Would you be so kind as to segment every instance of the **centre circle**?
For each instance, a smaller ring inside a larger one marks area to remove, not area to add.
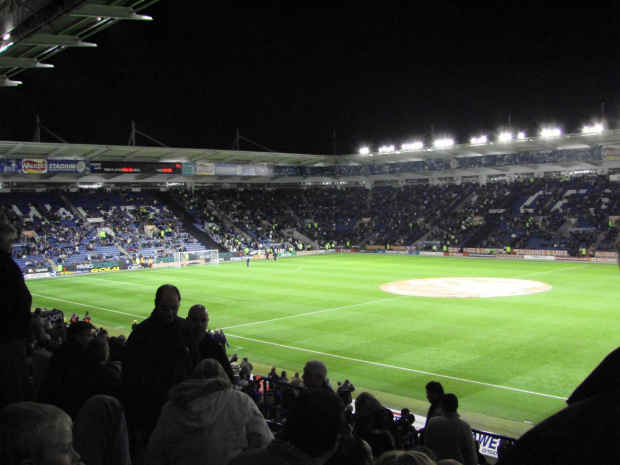
[[[438,278],[416,279],[392,282],[381,285],[380,290],[390,293],[409,296],[455,298],[483,298],[496,297],[519,296],[545,292],[551,290],[552,286],[542,282],[529,280],[496,278],[466,277],[452,277],[450,278]]]

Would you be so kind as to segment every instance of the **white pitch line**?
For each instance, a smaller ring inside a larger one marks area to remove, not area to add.
[[[286,273],[295,272],[303,270],[303,267],[299,267],[294,269],[289,269],[271,270],[267,271],[261,268],[261,272],[259,276],[266,274],[268,275]],[[233,275],[231,274],[237,275],[246,272],[241,270],[249,268],[247,266],[242,268],[237,268],[227,273],[230,270],[227,270],[224,272],[215,271],[216,276],[219,275]],[[262,267],[264,265],[256,263],[254,267],[258,266]],[[251,263],[250,270],[252,267],[252,261]]]
[[[118,284],[124,284],[140,286],[144,286],[146,284],[128,282],[112,280],[101,278],[97,278],[88,276],[83,278],[83,279],[87,279],[103,281]]]
[[[31,294],[34,296],[63,302],[90,308],[106,311],[139,318],[144,318],[144,315],[136,315],[124,312],[114,310],[95,306],[85,304],[61,299],[42,295],[36,294]]]
[[[412,296],[402,296],[398,297],[386,299],[369,302],[354,304],[346,306],[315,311],[301,314],[295,315],[254,322],[232,326],[226,327],[222,329],[231,329],[249,326],[277,321],[294,318],[313,315],[328,312],[349,308],[379,303],[406,298]]]
[[[515,277],[514,279],[517,279],[525,277],[543,274],[556,272],[563,271],[576,269],[588,266],[591,266],[591,264],[587,264],[583,265],[571,267],[568,267],[560,269],[534,273],[524,275]]]
[[[487,383],[471,380],[445,375],[429,372],[380,363],[331,354],[323,352],[295,347],[281,344],[264,341],[241,336],[236,336],[231,334],[228,336],[264,344],[320,355],[370,365],[399,370],[408,372],[421,374],[473,384],[511,391],[527,394],[562,400],[566,400],[566,397],[562,397],[504,386]]]

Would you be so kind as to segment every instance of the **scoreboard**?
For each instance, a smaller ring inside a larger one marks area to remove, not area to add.
[[[183,163],[177,162],[132,162],[128,161],[116,162],[111,161],[107,162],[95,162],[91,163],[91,172],[96,173],[113,173],[142,174],[186,174],[183,170]]]

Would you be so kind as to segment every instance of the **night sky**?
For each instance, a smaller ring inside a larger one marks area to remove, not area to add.
[[[48,60],[56,69],[27,70],[12,79],[24,81],[18,88],[0,88],[0,140],[33,141],[37,113],[44,125],[70,143],[127,145],[133,119],[140,130],[169,146],[218,149],[232,149],[236,127],[247,138],[278,152],[332,154],[335,148],[338,154],[355,153],[363,145],[398,144],[432,136],[449,136],[462,143],[479,134],[493,134],[512,123],[512,128],[535,135],[543,124],[556,125],[571,133],[600,119],[603,102],[607,128],[620,128],[620,5],[616,2],[567,4],[555,7],[548,2],[498,1],[494,2],[436,1],[250,1],[163,0],[140,13],[154,17],[152,22],[123,21],[88,39],[98,44],[96,49],[69,49]],[[138,136],[137,145],[155,145],[147,139]],[[260,150],[245,141],[241,149]],[[43,131],[43,141],[58,141]]]

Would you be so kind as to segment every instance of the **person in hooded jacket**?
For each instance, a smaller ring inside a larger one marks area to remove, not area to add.
[[[171,389],[168,401],[163,408],[160,418],[147,446],[145,462],[151,465],[175,464],[200,465],[214,464],[225,465],[245,448],[266,446],[274,437],[263,416],[252,399],[247,394],[235,390],[220,364],[213,359],[204,359],[195,369],[192,378],[183,382]]]

